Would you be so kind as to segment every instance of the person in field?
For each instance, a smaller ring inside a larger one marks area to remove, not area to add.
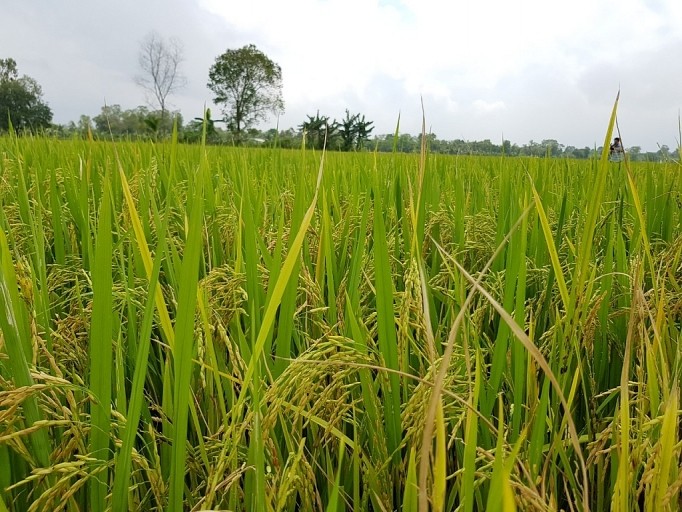
[[[622,159],[624,151],[621,141],[619,137],[615,137],[613,143],[610,145],[609,152],[610,159],[619,161]]]

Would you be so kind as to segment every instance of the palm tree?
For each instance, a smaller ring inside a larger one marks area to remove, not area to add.
[[[325,143],[325,138],[327,142],[327,147],[332,146],[331,141],[338,127],[337,123],[335,121],[329,122],[329,116],[320,116],[318,109],[315,117],[308,115],[308,120],[301,124],[299,128],[304,134],[305,141],[308,141],[310,146],[316,149],[322,149]]]

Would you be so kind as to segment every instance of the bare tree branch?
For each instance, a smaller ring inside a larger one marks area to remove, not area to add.
[[[135,82],[146,90],[148,96],[148,100],[153,107],[158,106],[161,112],[161,119],[160,126],[162,126],[167,109],[167,100],[168,96],[185,86],[187,82],[186,77],[181,74],[179,68],[184,59],[183,46],[180,40],[173,38],[166,40],[155,32],[151,32],[140,44],[139,63],[142,74],[136,77]]]

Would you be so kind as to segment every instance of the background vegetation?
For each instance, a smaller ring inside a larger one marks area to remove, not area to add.
[[[336,120],[317,111],[296,127],[281,130],[277,127],[264,130],[257,128],[258,123],[284,111],[281,68],[252,44],[239,49],[228,50],[219,56],[209,71],[208,88],[214,92],[214,102],[221,107],[222,117],[209,116],[206,144],[279,147],[291,149],[300,148],[305,143],[310,148],[321,149],[327,136],[327,148],[340,151],[368,151],[420,153],[422,145],[422,135],[398,134],[373,134],[373,123],[360,113],[352,114],[347,108],[343,118]],[[139,63],[141,73],[134,79],[147,95],[148,105],[124,110],[120,104],[104,105],[98,115],[81,115],[79,119],[62,125],[52,123],[52,111],[42,98],[42,90],[35,80],[26,76],[19,77],[16,62],[12,59],[0,59],[0,134],[8,132],[11,119],[14,130],[22,133],[38,133],[61,138],[86,138],[128,140],[168,140],[174,121],[178,127],[178,141],[198,144],[202,139],[203,113],[185,123],[180,112],[169,109],[170,97],[188,83],[180,71],[184,57],[182,43],[176,39],[166,39],[152,31],[140,44]],[[520,145],[505,139],[495,143],[488,139],[480,141],[439,139],[434,133],[424,133],[429,152],[460,155],[559,157],[579,159],[599,158],[603,147],[577,147],[563,144],[554,139],[533,140]],[[664,144],[655,151],[642,151],[641,147],[627,144],[630,161],[664,162],[675,158],[675,152]]]

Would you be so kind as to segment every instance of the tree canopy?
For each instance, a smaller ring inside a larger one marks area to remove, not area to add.
[[[16,60],[9,58],[0,60],[0,131],[5,131],[9,129],[10,119],[14,129],[18,131],[33,130],[49,127],[52,118],[52,111],[42,98],[42,89],[35,79],[24,75],[19,77]]]
[[[372,121],[367,121],[364,115],[358,114],[351,115],[348,109],[345,110],[345,118],[336,123],[342,141],[339,149],[343,151],[361,150],[369,139],[369,136],[373,130]]]
[[[327,116],[321,116],[318,110],[315,116],[307,115],[308,119],[299,126],[300,132],[305,135],[307,146],[322,150],[326,139],[326,148],[343,151],[349,151],[362,150],[370,135],[373,130],[372,121],[367,121],[364,115],[358,114],[351,115],[347,108],[344,117],[341,121],[332,120]]]
[[[229,49],[217,58],[209,71],[208,88],[215,94],[214,103],[223,105],[222,112],[229,128],[235,135],[238,142],[241,138],[242,131],[267,118],[269,114],[282,112],[284,108],[282,93],[282,78],[280,66],[251,44],[238,49]]]
[[[87,124],[90,120],[94,125],[94,131],[106,137],[122,138],[129,137],[149,137],[160,131],[171,132],[174,120],[178,118],[178,125],[182,126],[182,119],[179,112],[173,112],[169,115],[161,116],[160,111],[152,111],[144,106],[139,106],[133,109],[123,110],[119,104],[102,106],[100,113],[91,119],[81,117],[78,131],[87,132]]]
[[[308,119],[300,125],[299,129],[304,136],[308,146],[317,149],[322,149],[326,141],[328,147],[330,143],[336,135],[337,127],[336,122],[330,120],[329,116],[321,116],[318,110],[315,116],[307,115]]]

